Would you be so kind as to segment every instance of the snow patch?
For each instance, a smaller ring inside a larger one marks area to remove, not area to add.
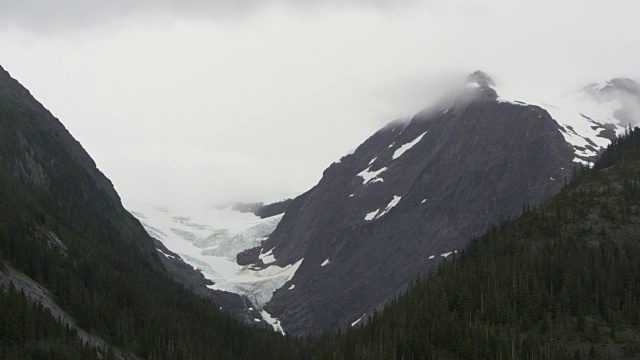
[[[376,216],[380,210],[376,210],[367,214],[366,215],[364,219],[367,221],[371,221],[371,220],[375,219]]]
[[[362,315],[362,316],[353,322],[352,322],[350,326],[352,327],[358,324],[362,319],[363,318],[365,318],[363,317],[367,315],[365,314]]]
[[[330,262],[328,258],[320,265],[323,267],[329,264],[330,264]]]
[[[623,107],[619,100],[605,101],[597,101],[583,92],[577,92],[551,99],[526,99],[526,102],[505,100],[502,95],[509,94],[508,98],[519,98],[511,95],[509,90],[501,87],[496,91],[502,96],[497,100],[502,103],[508,103],[516,105],[525,106],[529,104],[538,106],[546,111],[560,126],[560,130],[565,140],[573,147],[575,155],[573,162],[588,165],[587,159],[595,156],[609,144],[611,140],[598,136],[604,127],[608,127],[618,135],[624,133],[624,128],[614,116],[615,111]],[[541,113],[532,107],[531,111]],[[542,117],[540,113],[538,117]]]
[[[500,103],[505,103],[519,106],[523,106],[525,107],[530,105],[521,101],[512,101],[501,98],[499,98],[496,100]]]
[[[422,204],[423,204],[428,200],[426,198],[422,200],[421,203]]]
[[[370,171],[370,167],[369,167],[357,174],[357,176],[360,176],[363,180],[363,185],[367,184],[373,180],[377,179],[380,174],[387,170],[387,167],[384,167],[376,171]]]
[[[293,284],[287,289],[289,290],[293,290],[295,288],[295,284]]]
[[[175,259],[176,257],[165,253],[161,250],[159,249],[155,249],[163,255],[168,258]]]
[[[451,252],[447,252],[440,255],[441,256],[445,258],[446,258],[450,255],[454,253],[453,251]]]
[[[261,313],[263,319],[273,327],[274,331],[281,333],[283,336],[286,335],[283,329],[280,324],[280,321],[276,318],[272,317],[268,312],[263,309],[260,313]]]
[[[378,209],[365,215],[365,219],[366,221],[370,221],[381,217],[388,213],[389,211],[399,203],[402,197],[400,196],[396,196],[394,195],[393,199],[389,202],[384,210]]]
[[[430,255],[428,259],[430,260],[435,258],[435,255],[431,255],[431,257]]]
[[[409,150],[419,142],[421,141],[424,136],[425,135],[426,135],[428,131],[426,131],[417,137],[412,141],[403,145],[395,151],[392,157],[393,161],[394,160],[398,158],[404,154],[405,152]]]
[[[400,196],[394,196],[387,206],[377,217],[378,219],[386,214],[394,207],[399,203],[402,197]]]

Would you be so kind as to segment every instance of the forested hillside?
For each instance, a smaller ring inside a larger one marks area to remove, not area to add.
[[[229,316],[215,304],[173,281],[160,260],[150,238],[136,219],[124,209],[110,182],[96,167],[92,160],[61,124],[19,84],[0,68],[0,264],[25,274],[50,292],[56,304],[72,317],[80,329],[102,337],[111,347],[99,352],[128,358],[161,359],[239,359],[298,358],[293,342],[271,331],[250,328]],[[43,307],[30,304],[27,296],[4,285],[0,299],[0,359],[90,358],[88,349],[72,337],[74,330],[53,322],[56,317],[49,315]]]
[[[0,276],[0,336],[0,358],[5,359],[346,359],[578,359],[639,358],[640,350],[640,132],[637,128],[614,142],[592,169],[576,169],[573,180],[556,196],[535,209],[524,203],[522,217],[506,220],[470,243],[466,250],[450,256],[437,270],[415,281],[409,290],[386,305],[384,310],[350,329],[313,338],[284,337],[271,331],[251,328],[233,319],[210,300],[201,297],[172,279],[139,222],[125,210],[109,181],[61,124],[0,67]],[[11,283],[11,275],[19,273],[46,289],[50,298],[74,321],[72,325]],[[81,340],[80,331],[102,338],[107,347],[93,348]]]
[[[640,132],[637,128],[612,144],[593,168],[575,172],[576,179],[551,200],[536,208],[524,205],[522,217],[502,222],[479,238],[472,240],[466,250],[442,264],[438,270],[416,281],[411,290],[387,304],[383,312],[372,317],[367,324],[336,335],[324,335],[315,346],[321,359],[593,359],[638,358],[640,351]]]

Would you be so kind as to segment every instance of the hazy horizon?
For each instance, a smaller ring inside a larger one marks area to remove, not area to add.
[[[303,4],[291,0],[238,2],[189,0],[95,2],[91,1],[0,0],[0,64],[35,95],[71,132],[113,182],[124,201],[180,206],[277,200],[302,193],[317,183],[324,169],[390,121],[410,116],[431,103],[446,79],[480,69],[492,75],[498,84],[529,94],[562,94],[587,84],[621,76],[639,79],[640,36],[634,25],[640,5],[618,0],[603,3],[596,0],[555,2],[546,0],[533,3],[506,0],[464,1],[313,1]]]

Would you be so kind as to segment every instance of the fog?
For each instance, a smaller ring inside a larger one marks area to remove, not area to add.
[[[526,94],[560,94],[614,77],[639,78],[640,36],[635,23],[640,4],[619,0],[608,1],[582,0],[525,2],[509,0],[459,1],[313,1],[302,4],[297,1],[126,1],[94,2],[90,1],[0,0],[0,63],[56,115],[91,154],[126,202],[145,202],[164,205],[215,204],[236,201],[273,201],[305,192],[319,180],[324,169],[389,121],[410,116],[432,102],[451,78],[480,69],[491,75],[496,82]]]

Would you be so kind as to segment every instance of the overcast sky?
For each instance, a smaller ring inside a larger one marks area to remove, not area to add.
[[[449,0],[356,0],[272,1],[250,0],[100,0],[0,0],[0,64],[24,85],[69,128],[114,183],[125,202],[145,202],[163,205],[221,203],[231,201],[270,201],[304,192],[319,180],[325,168],[391,120],[411,115],[430,103],[447,75],[484,69],[500,83],[530,92],[566,92],[587,83],[617,76],[640,77],[640,31],[638,27],[639,2],[627,0],[481,0],[477,1]]]

